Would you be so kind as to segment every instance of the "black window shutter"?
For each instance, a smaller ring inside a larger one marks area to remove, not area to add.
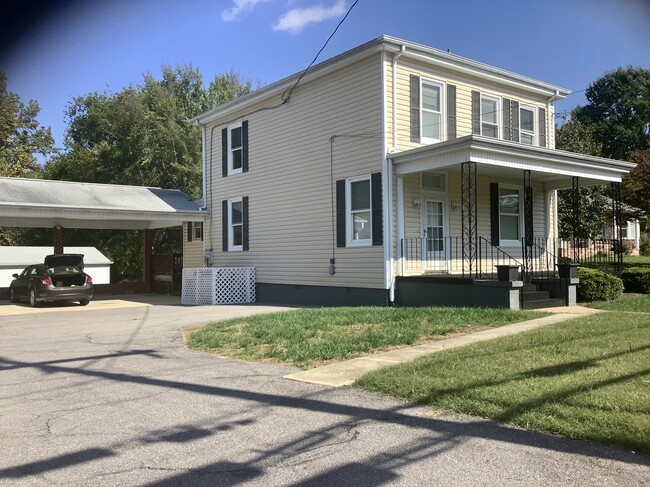
[[[228,250],[228,229],[229,225],[228,204],[228,200],[223,200],[222,203],[222,250],[226,253]]]
[[[382,191],[382,177],[381,173],[371,173],[371,194],[372,242],[372,246],[383,245],[383,214]]]
[[[421,129],[420,124],[420,77],[411,74],[410,79],[410,138],[411,142],[420,142],[420,133]]]
[[[222,176],[225,177],[228,175],[228,128],[223,128],[222,131]]]
[[[346,203],[345,199],[346,193],[346,180],[336,180],[336,239],[337,247],[346,247]]]
[[[519,134],[519,103],[516,101],[511,101],[512,125],[512,140],[518,143],[520,139]]]
[[[247,195],[242,198],[242,247],[243,251],[249,251],[249,199]]]
[[[456,115],[456,86],[448,84],[447,87],[447,140],[454,140],[457,136],[457,128],[456,124],[457,120]]]
[[[192,238],[193,236],[192,234],[193,230],[193,226],[192,222],[187,222],[187,240],[188,242],[192,242]]]
[[[546,147],[547,144],[546,139],[546,112],[544,108],[539,108],[539,117],[538,115],[539,123],[539,145],[542,147]]]
[[[499,213],[499,188],[497,183],[490,183],[490,217],[491,239],[491,244],[496,246],[500,245]]]
[[[248,121],[243,121],[242,124],[242,172],[248,172],[248,157],[249,153],[248,146]]]
[[[203,241],[204,239],[204,223],[202,222],[197,223],[198,226],[199,224],[201,236],[200,237],[200,241]]]
[[[481,131],[480,110],[480,92],[472,90],[472,106],[471,110],[472,124],[472,134],[480,135]]]
[[[511,100],[503,97],[503,128],[504,126],[503,135],[503,140],[512,140],[512,128]]]

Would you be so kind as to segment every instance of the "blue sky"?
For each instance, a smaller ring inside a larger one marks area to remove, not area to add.
[[[305,68],[354,0],[97,0],[59,2],[36,22],[23,13],[25,1],[15,5],[3,22],[26,27],[5,42],[0,53],[0,67],[7,72],[9,90],[18,93],[23,100],[36,99],[41,107],[40,122],[51,127],[58,147],[63,145],[65,107],[73,96],[107,89],[115,92],[130,84],[139,84],[145,71],[159,76],[161,64],[191,64],[201,71],[206,81],[216,74],[234,70],[244,77],[268,84]],[[319,59],[324,60],[385,33],[441,49],[577,91],[610,70],[620,66],[635,65],[650,69],[650,3],[646,0],[506,0],[493,2],[459,0],[448,2],[429,0],[360,0]],[[582,91],[556,104],[557,110],[568,110],[585,102]]]

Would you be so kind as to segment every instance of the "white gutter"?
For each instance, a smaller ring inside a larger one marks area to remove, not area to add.
[[[546,108],[547,118],[546,123],[547,143],[545,147],[555,149],[555,140],[554,113],[554,107],[552,104],[554,101],[566,98],[565,96],[560,95],[559,90],[556,90],[556,93],[548,98],[546,104]],[[551,140],[553,140],[553,142],[551,145]],[[551,139],[551,133],[553,138]],[[551,111],[552,106],[553,110]]]

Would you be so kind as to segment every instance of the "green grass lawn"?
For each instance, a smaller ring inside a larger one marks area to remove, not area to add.
[[[212,323],[192,334],[189,340],[189,347],[235,358],[256,360],[267,359],[295,364],[303,367],[321,365],[329,361],[346,359],[380,350],[409,345],[455,333],[466,333],[486,328],[496,327],[547,315],[539,312],[523,312],[499,309],[457,308],[417,308],[353,307],[340,308],[301,309]]]
[[[625,264],[650,264],[650,256],[636,256],[624,255],[623,259]]]
[[[529,429],[562,434],[570,437],[600,441],[650,453],[650,314],[618,312],[592,315],[521,334],[430,355],[410,363],[375,371],[361,378],[356,385],[369,390],[378,391],[439,410],[459,412],[489,418]]]
[[[600,301],[587,304],[588,307],[610,311],[637,312],[641,312],[650,313],[650,295],[640,295],[630,296],[624,294],[621,299],[609,301]]]

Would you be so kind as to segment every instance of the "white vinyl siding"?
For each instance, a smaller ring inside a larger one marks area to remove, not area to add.
[[[378,54],[313,81],[301,82],[291,95],[291,102],[273,110],[256,111],[261,108],[277,104],[278,99],[247,107],[239,113],[229,114],[228,121],[239,118],[249,120],[248,139],[249,171],[236,178],[221,178],[221,171],[213,171],[211,183],[212,201],[210,218],[213,223],[210,238],[206,240],[206,247],[215,249],[215,262],[224,266],[255,266],[257,283],[379,288],[384,288],[384,246],[335,248],[336,273],[329,276],[329,263],[333,250],[333,195],[335,191],[335,181],[367,175],[382,170],[382,113],[381,58]],[[248,219],[250,252],[221,252],[221,200],[237,198],[248,194],[251,202]],[[221,137],[214,137],[212,148],[208,147],[208,155],[213,167],[219,167],[221,159]],[[225,126],[217,121],[207,127],[208,132],[215,126],[215,132]]]
[[[191,243],[188,240],[188,224],[184,222],[183,227],[183,267],[186,268],[203,267],[204,263],[203,257],[204,245],[204,241],[192,239]],[[207,225],[203,225],[204,232],[208,231]],[[193,227],[196,222],[194,222]]]

